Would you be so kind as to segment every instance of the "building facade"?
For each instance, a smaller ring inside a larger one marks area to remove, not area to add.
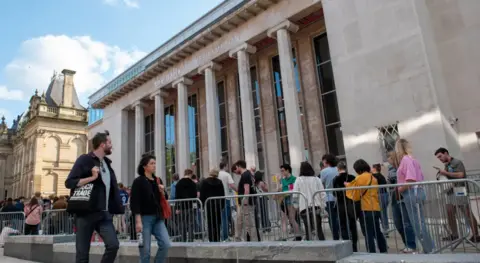
[[[17,197],[21,196],[30,197],[36,192],[41,192],[44,197],[52,194],[59,195],[66,195],[70,193],[64,186],[65,179],[78,156],[86,152],[87,138],[86,134],[87,116],[87,110],[80,105],[75,88],[73,80],[75,72],[70,70],[63,70],[61,74],[54,74],[46,92],[39,96],[37,92],[31,97],[29,108],[14,121],[12,127],[8,128],[3,117],[0,132],[0,192],[5,197]]]
[[[247,163],[265,171],[269,181],[278,172],[281,164],[290,162],[296,176],[301,161],[309,160],[317,170],[323,154],[331,152],[351,165],[359,157],[373,163],[386,162],[386,154],[399,136],[412,141],[415,156],[422,162],[427,178],[433,179],[435,174],[428,168],[438,164],[432,152],[440,146],[447,147],[453,155],[465,160],[468,170],[480,169],[478,137],[480,104],[475,99],[479,93],[479,51],[474,47],[479,35],[480,18],[472,11],[479,7],[475,1],[442,1],[428,0],[406,1],[294,0],[230,0],[222,3],[92,95],[89,104],[95,109],[89,124],[89,139],[100,131],[109,130],[114,148],[111,159],[120,181],[129,184],[133,181],[137,164],[142,154],[148,152],[157,155],[157,173],[170,183],[172,174],[193,167],[199,175],[205,175],[222,160],[230,164],[239,159],[245,159]]]

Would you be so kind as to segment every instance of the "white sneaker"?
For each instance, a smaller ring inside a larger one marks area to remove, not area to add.
[[[416,252],[416,250],[406,247],[407,248],[404,248],[401,252],[405,254],[415,254]]]

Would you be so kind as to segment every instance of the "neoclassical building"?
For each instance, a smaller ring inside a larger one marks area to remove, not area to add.
[[[35,192],[41,192],[45,197],[52,194],[61,195],[69,194],[64,185],[65,179],[78,156],[86,152],[87,138],[86,140],[87,111],[79,102],[73,80],[75,71],[64,69],[61,74],[54,74],[46,92],[40,95],[36,92],[31,98],[29,108],[15,119],[11,128],[7,128],[3,117],[0,129],[0,187],[1,195],[9,197],[30,196]]]
[[[129,184],[135,177],[135,169],[141,155],[147,151],[157,156],[157,173],[169,183],[174,172],[194,167],[199,175],[205,175],[222,160],[230,163],[243,158],[247,163],[265,171],[269,181],[278,172],[280,164],[291,163],[296,176],[301,161],[308,160],[318,169],[322,154],[330,152],[347,161],[350,167],[358,157],[373,163],[383,162],[398,136],[411,140],[415,156],[422,162],[427,178],[434,179],[435,171],[430,167],[439,165],[433,153],[439,146],[447,147],[455,157],[464,159],[468,170],[480,169],[479,131],[480,95],[480,51],[477,47],[480,18],[474,10],[478,10],[480,1],[447,1],[425,0],[406,1],[330,0],[227,0],[216,7],[90,96],[91,109],[88,138],[100,131],[109,130],[113,143],[113,166],[122,182]]]

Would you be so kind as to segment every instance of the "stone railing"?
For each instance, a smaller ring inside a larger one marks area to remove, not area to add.
[[[39,114],[40,116],[51,117],[57,117],[65,119],[70,119],[82,121],[87,121],[87,114],[85,110],[78,110],[73,108],[61,107],[56,107],[44,105],[39,106]]]
[[[58,108],[54,107],[47,107],[47,112],[52,113],[58,114]]]

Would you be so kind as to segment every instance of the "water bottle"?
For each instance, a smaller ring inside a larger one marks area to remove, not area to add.
[[[144,245],[143,234],[140,232],[136,234],[138,235],[137,236],[138,245],[141,249]]]

